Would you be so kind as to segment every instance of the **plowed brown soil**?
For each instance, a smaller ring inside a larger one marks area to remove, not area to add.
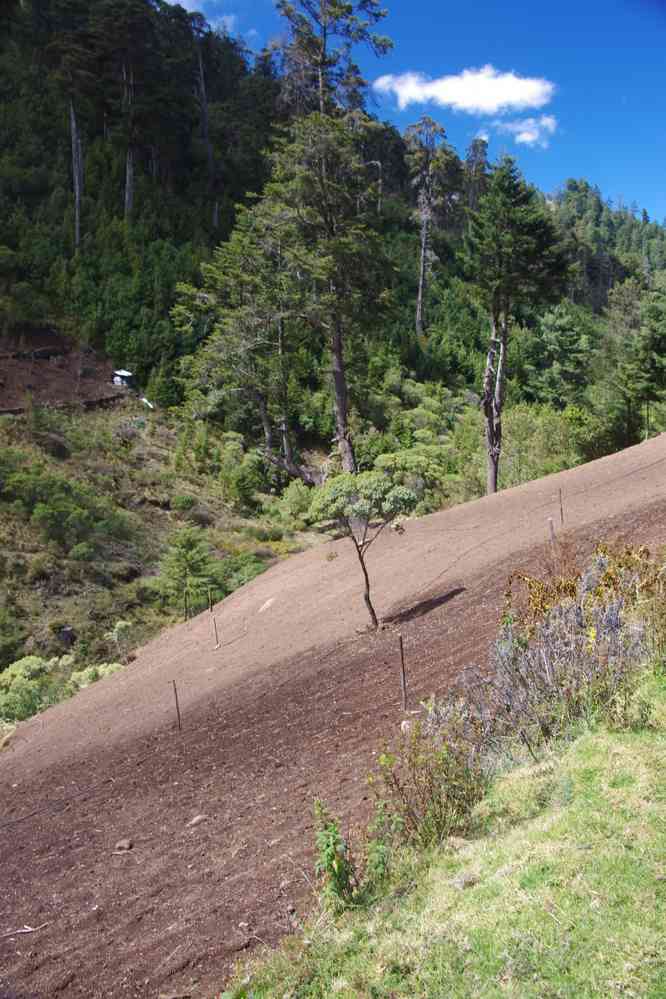
[[[401,718],[396,630],[404,636],[411,706],[430,693],[443,691],[463,665],[484,661],[496,628],[508,575],[516,566],[537,567],[548,557],[548,517],[580,554],[608,536],[655,545],[666,542],[666,437],[660,437],[615,456],[408,524],[405,534],[384,536],[370,555],[377,607],[390,624],[376,635],[368,635],[355,557],[346,541],[323,545],[277,566],[214,608],[222,645],[216,651],[209,613],[172,629],[145,647],[128,669],[22,725],[0,759],[0,995],[28,997],[212,996],[237,958],[291,930],[293,905],[301,913],[307,906],[311,879],[312,801],[317,794],[348,822],[362,819],[368,807],[365,777],[382,742],[396,733]],[[173,680],[181,696],[182,732],[177,729]],[[116,851],[115,844],[131,838],[132,850]],[[566,524],[560,526],[560,489]],[[15,934],[27,924],[37,932]]]
[[[21,337],[0,337],[0,413],[19,413],[29,404],[43,406],[79,405],[89,407],[121,400],[126,393],[112,384],[113,363],[93,351],[84,348],[78,349],[65,338],[52,331],[26,333]]]

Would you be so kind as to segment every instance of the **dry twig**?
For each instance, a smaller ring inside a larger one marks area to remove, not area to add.
[[[21,928],[2,934],[1,939],[12,937],[17,935],[33,933],[38,931],[50,924],[46,922],[35,927],[32,927],[26,924]]]

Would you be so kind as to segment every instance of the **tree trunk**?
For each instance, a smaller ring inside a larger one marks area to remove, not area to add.
[[[284,322],[281,317],[278,321],[278,349],[280,368],[280,387],[281,407],[282,411],[280,428],[282,443],[282,453],[287,463],[293,464],[293,452],[289,430],[288,399],[288,375],[286,367],[286,359],[284,345]]]
[[[258,409],[264,436],[264,453],[267,461],[291,477],[301,479],[305,484],[310,486],[321,485],[325,478],[324,473],[314,468],[298,464],[294,461],[290,447],[284,455],[276,454],[274,448],[272,427],[265,400],[261,393],[255,391],[254,396]]]
[[[209,176],[211,183],[214,176],[214,165],[212,145],[210,140],[209,129],[209,117],[206,86],[201,47],[200,44],[197,48],[198,57],[199,87],[199,93],[201,112],[201,122],[202,138],[206,148]]]
[[[81,144],[76,117],[73,99],[70,99],[70,123],[72,158],[72,167],[75,214],[75,222],[74,235],[75,249],[79,250],[81,235],[81,200],[83,180],[83,169]]]
[[[130,220],[133,209],[134,197],[134,151],[133,146],[130,142],[127,149],[126,160],[125,195],[124,206],[124,216],[126,221]]]
[[[332,322],[333,330],[331,344],[333,387],[334,391],[334,408],[336,428],[336,440],[341,458],[343,471],[354,474],[357,469],[348,421],[348,396],[344,356],[344,340],[340,321],[335,316]]]
[[[133,210],[134,196],[134,148],[133,125],[134,85],[134,76],[133,67],[130,66],[128,73],[127,67],[123,64],[122,71],[124,88],[123,101],[128,118],[128,126],[127,130],[128,140],[126,159],[124,213],[125,221],[129,221]]]
[[[272,428],[265,400],[261,393],[256,392],[255,397],[264,435],[265,450],[272,453],[273,447]]]
[[[379,624],[378,619],[373,605],[371,600],[369,575],[365,563],[365,557],[356,539],[352,536],[361,568],[363,573],[364,581],[364,599],[374,630],[378,630]]]
[[[424,309],[424,301],[427,279],[427,257],[429,222],[429,214],[424,203],[421,207],[421,228],[419,278],[416,311],[416,319],[415,323],[417,336],[422,336],[425,332]]]
[[[211,219],[213,229],[217,229],[219,225],[219,191],[216,192],[216,178],[212,144],[210,139],[209,114],[205,77],[201,47],[200,44],[197,48],[198,60],[198,76],[199,98],[201,113],[201,132],[206,150],[209,180],[209,188],[211,197],[215,196],[212,209]]]
[[[487,452],[487,494],[497,493],[499,467],[502,439],[502,414],[508,333],[505,315],[499,320],[494,314],[491,318],[491,335],[487,358],[483,384],[482,403],[485,420],[485,432]],[[500,336],[497,335],[498,322],[500,326]]]

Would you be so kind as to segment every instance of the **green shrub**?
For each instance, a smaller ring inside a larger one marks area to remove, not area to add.
[[[262,542],[275,541],[281,541],[284,537],[284,530],[280,527],[276,525],[251,524],[245,529],[245,533],[250,537]]]
[[[501,489],[512,487],[552,473],[573,467],[584,459],[579,446],[579,436],[572,421],[567,414],[555,410],[548,405],[520,403],[505,409],[503,420],[503,441],[500,461],[499,484]],[[486,450],[482,415],[477,408],[468,408],[459,419],[450,438],[452,469],[458,477],[458,483],[454,491],[455,499],[467,500],[484,494],[486,480]]]
[[[255,510],[257,504],[257,493],[267,490],[269,486],[266,463],[262,455],[256,451],[245,452],[241,435],[228,433],[224,435],[225,443],[221,456],[220,480],[225,500],[238,510],[245,511]]]
[[[279,503],[280,511],[288,520],[298,520],[302,519],[309,509],[312,496],[312,491],[299,479],[294,479],[286,488],[283,493]]]
[[[214,573],[216,583],[224,595],[230,594],[263,572],[267,565],[254,553],[241,553],[236,555],[228,556],[216,563]]]
[[[183,527],[172,536],[171,543],[160,565],[160,588],[171,604],[182,608],[186,619],[197,606],[205,603],[208,589],[215,585],[216,569],[209,545],[201,529],[197,527]]]
[[[121,663],[102,663],[72,673],[63,689],[64,696],[70,696],[99,680],[116,672],[124,668]]]
[[[177,512],[186,512],[196,505],[196,498],[188,494],[180,494],[173,497],[170,502],[171,508]]]
[[[28,632],[20,621],[18,608],[14,607],[0,607],[0,670],[4,669],[7,665],[13,662],[20,653],[28,636]]]
[[[425,732],[419,721],[407,732],[403,733],[394,751],[381,753],[377,773],[371,776],[370,782],[382,807],[391,818],[393,827],[407,840],[423,847],[439,844],[454,833],[460,835],[468,832],[474,807],[483,796],[487,787],[487,776],[474,751],[467,742],[459,738],[438,739]]]
[[[120,663],[104,663],[71,672],[75,657],[69,655],[47,659],[36,656],[27,656],[15,662],[0,674],[0,721],[11,722],[25,720],[51,704],[70,696],[89,684],[122,668]]]
[[[48,580],[53,574],[56,568],[54,562],[48,556],[42,555],[31,560],[29,564],[26,578],[28,582],[32,584]]]
[[[94,537],[105,539],[109,537],[124,538],[129,535],[129,522],[125,515],[115,510],[108,499],[100,496],[91,489],[75,480],[50,471],[40,464],[17,468],[17,453],[9,453],[0,462],[0,499],[8,503],[13,512],[30,520],[41,532],[45,541],[56,543],[65,551]]]
[[[56,684],[54,673],[59,666],[69,667],[74,659],[68,656],[61,659],[46,660],[36,656],[27,656],[12,664],[0,674],[0,718],[6,721],[19,721],[30,717],[51,701]]]
[[[95,556],[95,550],[93,545],[87,542],[78,542],[69,552],[69,557],[75,561],[88,562],[93,560]]]
[[[318,798],[314,803],[314,812],[316,832],[316,847],[317,853],[316,872],[320,879],[323,898],[332,910],[339,911],[352,904],[359,888],[358,879],[348,843],[341,834],[338,822],[330,814]]]

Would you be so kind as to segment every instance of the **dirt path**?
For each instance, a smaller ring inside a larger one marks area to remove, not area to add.
[[[0,934],[27,924],[47,926],[35,933],[0,939],[0,996],[100,996],[212,995],[231,963],[261,941],[272,942],[289,929],[291,904],[304,905],[310,868],[312,798],[318,794],[346,818],[361,818],[367,805],[364,778],[383,739],[395,733],[400,717],[394,627],[373,636],[356,632],[366,624],[354,556],[347,543],[337,541],[281,563],[217,607],[222,648],[214,652],[210,614],[169,630],[145,648],[129,669],[23,725],[0,759]],[[549,516],[559,528],[561,488],[567,529],[574,529],[581,548],[610,533],[654,544],[666,541],[666,436],[595,463],[409,524],[405,535],[384,537],[371,555],[378,607],[385,617],[403,612],[399,625],[405,639],[413,702],[444,687],[462,665],[482,660],[495,631],[507,575],[514,566],[542,561]],[[184,730],[176,731],[171,681],[177,680]],[[132,851],[116,853],[113,846],[126,836],[134,842]],[[198,825],[187,825],[198,813],[207,816]]]

